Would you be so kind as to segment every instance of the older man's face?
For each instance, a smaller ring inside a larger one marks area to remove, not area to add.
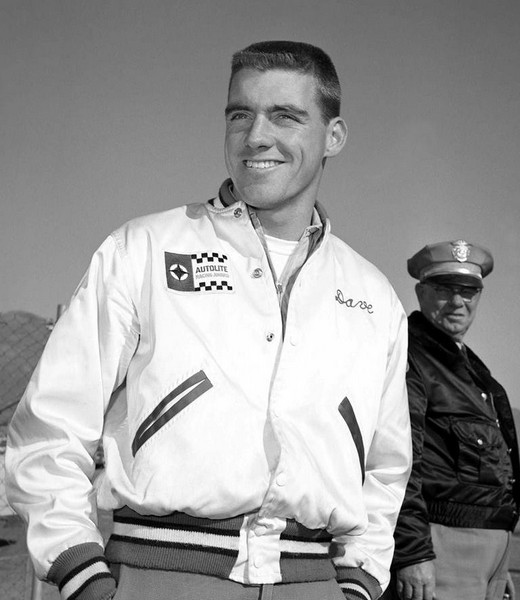
[[[435,326],[456,341],[461,342],[474,320],[481,293],[479,289],[453,284],[438,285],[433,283],[424,282],[417,285],[416,289],[421,311],[426,318]]]

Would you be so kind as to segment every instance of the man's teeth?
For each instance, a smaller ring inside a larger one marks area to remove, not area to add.
[[[276,161],[254,161],[246,160],[245,163],[246,167],[251,168],[264,169],[276,166],[278,164],[280,164]]]

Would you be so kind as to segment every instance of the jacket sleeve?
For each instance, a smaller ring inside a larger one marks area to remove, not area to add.
[[[409,366],[407,374],[407,386],[412,428],[413,454],[413,465],[404,500],[395,531],[395,542],[396,546],[393,563],[393,567],[398,569],[435,558],[431,536],[426,503],[422,494],[422,461],[425,425],[425,417],[428,403],[426,387],[419,367],[411,351],[409,357]]]
[[[368,518],[368,529],[360,536],[346,536],[334,540],[343,556],[334,558],[338,581],[346,597],[374,599],[379,597],[387,586],[390,578],[389,570],[394,547],[393,532],[404,494],[410,470],[412,453],[410,427],[405,378],[407,355],[407,321],[399,301],[395,297],[394,314],[387,354],[386,378],[384,383],[375,433],[367,453],[365,479],[363,487],[363,496]]]
[[[102,434],[104,415],[113,392],[124,381],[127,367],[136,347],[139,338],[136,314],[129,293],[124,261],[113,237],[109,237],[94,255],[88,271],[76,291],[68,308],[56,324],[10,425],[6,455],[7,491],[9,503],[27,522],[27,543],[38,577],[59,585],[62,597],[93,600],[109,597],[115,586],[103,555],[103,539],[97,527],[97,515],[92,480],[95,469],[93,458]]]

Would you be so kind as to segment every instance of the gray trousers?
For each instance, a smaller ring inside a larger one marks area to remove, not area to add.
[[[132,568],[121,565],[118,587],[114,600],[271,600],[346,600],[336,580],[301,583],[265,585],[246,585],[209,576],[188,573]]]
[[[430,524],[434,550],[437,557],[435,561],[436,579],[436,600],[502,600],[508,578],[509,561],[511,546],[511,534],[503,530],[495,530],[448,527],[436,524]]]

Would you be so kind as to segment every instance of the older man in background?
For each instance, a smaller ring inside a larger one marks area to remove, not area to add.
[[[518,447],[512,413],[505,390],[491,375],[490,371],[463,341],[476,315],[485,277],[493,270],[492,254],[483,247],[458,240],[427,245],[408,260],[408,273],[419,281],[415,288],[421,310],[409,316],[409,366],[407,381],[413,433],[414,465],[395,533],[396,546],[394,591],[403,599],[426,600],[502,600],[507,586],[511,534],[517,522],[520,496]]]

